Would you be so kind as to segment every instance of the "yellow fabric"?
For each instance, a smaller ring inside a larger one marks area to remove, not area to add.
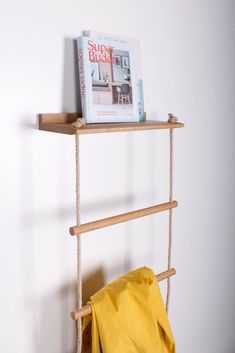
[[[99,353],[99,341],[103,353],[176,353],[174,340],[168,320],[164,305],[155,275],[149,268],[144,267],[133,271],[119,278],[96,293],[91,299],[92,315],[84,318],[83,327],[85,329],[89,323],[92,316],[92,353]]]

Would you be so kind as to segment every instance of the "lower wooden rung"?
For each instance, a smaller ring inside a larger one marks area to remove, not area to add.
[[[87,315],[91,314],[91,307],[89,304],[79,309],[78,308],[74,309],[71,313],[71,316],[73,320],[77,320],[81,317],[83,317]],[[159,282],[172,276],[176,274],[176,270],[173,268],[171,268],[171,269],[158,274],[156,277],[157,281]]]

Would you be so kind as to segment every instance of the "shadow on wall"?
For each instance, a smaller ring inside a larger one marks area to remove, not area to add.
[[[27,308],[29,300],[33,307],[29,320],[30,329],[29,336],[32,331],[33,342],[36,353],[50,353],[54,352],[67,353],[74,353],[76,349],[76,335],[75,324],[71,324],[70,312],[76,305],[76,277],[73,282],[63,284],[63,286],[57,290],[47,294],[44,298],[37,299],[36,286],[34,243],[34,229],[42,222],[44,224],[48,222],[58,222],[67,217],[71,217],[74,208],[64,209],[63,190],[66,190],[66,180],[63,180],[63,158],[67,158],[63,153],[57,161],[60,177],[60,197],[58,209],[52,212],[49,211],[39,215],[35,213],[34,184],[32,168],[35,157],[32,149],[33,143],[32,128],[37,128],[35,124],[28,123],[33,117],[23,117],[21,120],[22,124],[21,155],[21,179],[22,229],[21,250],[24,296],[25,300],[24,304]],[[73,111],[81,112],[77,62],[77,55],[76,40],[65,37],[64,44],[64,61],[62,107],[62,111],[66,112]],[[126,138],[126,192],[125,199],[121,198],[114,200],[107,199],[95,204],[96,207],[110,208],[110,205],[120,205],[125,203],[128,209],[132,209],[134,205],[134,142],[132,134],[128,134]],[[86,275],[83,279],[83,303],[85,304],[93,294],[99,290],[105,283],[104,274],[103,269],[99,268],[94,271]],[[130,250],[134,241],[135,241],[133,232],[132,223],[126,223],[126,242],[125,265],[120,267],[118,263],[109,271],[116,276],[117,272],[120,275],[133,269]],[[85,212],[91,212],[95,203],[83,205]],[[152,245],[150,241],[149,247],[152,249]],[[69,350],[68,351],[68,347],[73,347]]]
[[[75,210],[74,206],[69,206],[65,207],[62,201],[61,206],[53,209],[49,208],[45,208],[38,213],[33,212],[30,210],[24,216],[24,222],[29,226],[37,226],[49,224],[54,224],[55,219],[62,221],[75,216]],[[96,201],[87,202],[82,204],[82,214],[86,217],[93,213],[98,209],[104,211],[109,211],[115,204],[115,207],[121,207],[124,203],[131,211],[131,206],[133,202],[134,196],[133,194],[127,194],[124,196],[120,195],[120,196],[113,198],[103,198],[102,200]],[[63,175],[65,155],[61,157],[63,150],[60,153],[60,160],[58,161],[61,165],[60,174],[58,174],[58,178]],[[66,181],[61,180],[61,191],[64,187],[66,193]],[[145,198],[151,195],[148,193],[143,193],[138,196]]]
[[[75,321],[73,327],[71,324],[72,320],[70,316],[70,311],[75,307],[76,289],[75,283],[67,283],[56,291],[51,293],[47,293],[46,297],[39,303],[40,310],[38,320],[38,327],[36,331],[34,342],[35,342],[35,353],[49,353],[53,352],[70,353],[75,353],[76,341],[76,326]],[[74,347],[70,349],[67,347]]]
[[[23,307],[22,324],[28,327],[28,342],[32,342],[34,352],[39,353],[49,353],[53,352],[68,353],[75,353],[76,339],[75,325],[70,317],[70,312],[75,305],[76,291],[75,281],[72,283],[66,283],[60,288],[52,293],[48,293],[45,297],[40,296],[37,291],[38,286],[37,275],[37,260],[38,256],[35,249],[36,237],[40,214],[37,214],[35,204],[36,204],[37,194],[35,187],[34,173],[33,166],[35,158],[34,144],[32,130],[37,127],[26,122],[31,118],[30,117],[23,116],[21,119],[22,124],[21,129],[21,135],[19,149],[21,157],[20,166],[21,216],[20,242],[21,250],[21,265],[23,296]],[[53,222],[60,222],[63,207],[60,213],[50,214]],[[49,218],[44,213],[41,222],[45,221],[48,222]],[[59,158],[58,164],[62,163]],[[59,204],[64,204],[60,200]],[[68,347],[73,347],[69,351]]]
[[[103,268],[97,268],[97,269],[87,274],[83,279],[83,305],[84,305],[89,301],[91,296],[95,294],[97,291],[103,287],[105,283],[104,272],[102,269]]]
[[[38,225],[42,223],[51,221],[60,223],[62,217],[69,216],[72,212],[72,208],[68,210],[63,208],[63,196],[60,189],[61,200],[59,200],[62,206],[52,212],[48,212],[38,215],[35,211],[35,188],[33,168],[35,156],[33,148],[33,138],[32,129],[37,129],[36,116],[24,116],[20,118],[20,124],[21,136],[19,149],[21,153],[21,175],[20,179],[21,201],[21,256],[22,278],[22,288],[24,288],[24,295],[25,324],[29,324],[28,338],[29,342],[31,334],[35,353],[50,353],[54,352],[69,353],[74,353],[76,345],[76,331],[71,319],[70,312],[75,305],[76,293],[76,283],[66,283],[57,291],[48,294],[43,298],[39,298],[36,290],[37,284],[35,264],[35,230]],[[76,44],[74,39],[65,38],[64,43],[64,59],[63,80],[62,103],[62,110],[66,112],[73,111],[81,112],[81,108],[76,64],[77,60],[76,55]],[[58,168],[61,173],[63,166],[63,161],[60,157],[58,160]],[[63,181],[64,189],[66,180]],[[30,304],[30,314],[28,309]],[[69,351],[68,347],[73,347]]]
[[[35,338],[37,353],[41,353],[57,351],[63,353],[76,353],[76,322],[73,323],[70,314],[71,310],[76,307],[77,289],[75,277],[74,282],[64,284],[59,290],[54,293],[48,294],[40,305],[41,311],[39,331],[39,336]],[[62,112],[81,112],[80,87],[78,73],[77,47],[75,38],[64,38],[64,57],[63,76],[62,99]],[[66,181],[60,176],[64,176],[63,168],[63,157],[66,158],[66,154],[60,153],[60,157],[58,160],[58,170],[60,178],[59,183],[60,184],[61,206],[57,211],[57,216],[52,218],[58,218],[58,223],[63,218],[71,216],[74,208],[64,209],[62,205],[64,204],[63,196],[66,191]],[[59,151],[61,152],[60,145],[59,147]]]
[[[80,87],[78,65],[78,58],[77,43],[74,38],[64,38],[64,60],[63,79],[62,102],[62,112],[76,112],[81,113],[81,106]]]
[[[93,295],[105,285],[104,271],[101,267],[89,273],[82,279],[83,287],[83,305],[84,305],[89,301],[91,296]],[[83,352],[86,353],[90,353],[91,351],[91,325],[89,325],[86,329],[83,334]]]

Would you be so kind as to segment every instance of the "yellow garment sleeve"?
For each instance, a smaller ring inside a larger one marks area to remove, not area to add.
[[[103,353],[175,353],[175,343],[168,320],[164,305],[155,275],[149,268],[145,267],[133,271],[119,278],[103,288],[91,297],[92,317],[92,353],[99,353],[99,343]],[[83,327],[89,323],[90,317],[83,320]]]

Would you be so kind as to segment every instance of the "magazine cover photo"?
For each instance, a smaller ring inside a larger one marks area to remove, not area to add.
[[[93,93],[93,104],[132,104],[132,85],[130,63],[129,52],[122,50],[111,49],[110,52],[111,60],[107,62],[98,61],[92,61],[91,64],[92,89]]]

